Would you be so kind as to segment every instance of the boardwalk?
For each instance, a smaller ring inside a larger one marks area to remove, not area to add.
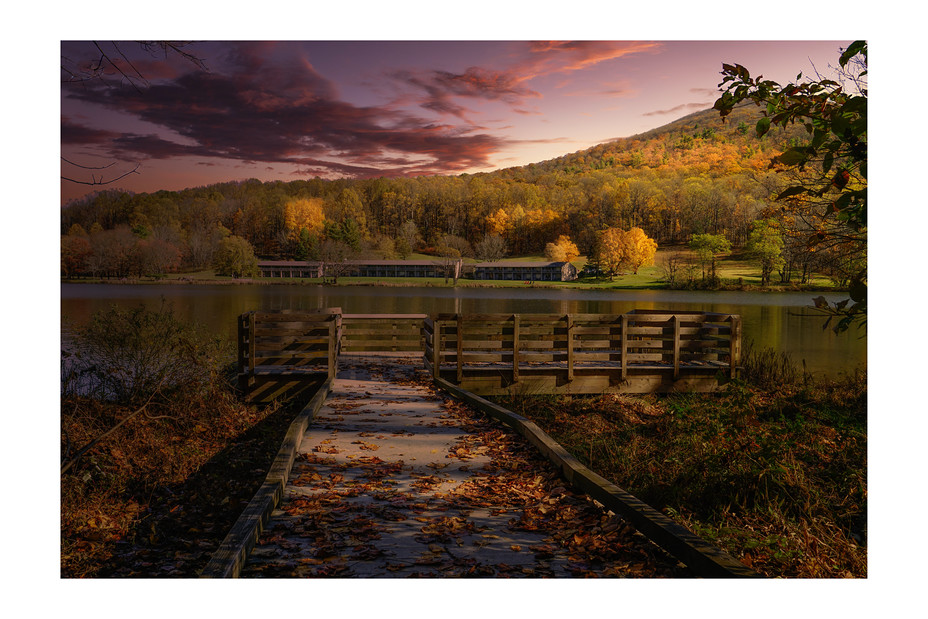
[[[374,364],[343,355],[331,394],[305,434],[280,507],[273,514],[240,576],[250,577],[686,577],[689,571],[619,517],[605,512],[597,503],[568,489],[555,470],[518,436],[435,389],[419,358],[397,357]]]

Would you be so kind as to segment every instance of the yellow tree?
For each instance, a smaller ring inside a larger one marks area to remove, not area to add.
[[[497,211],[487,216],[486,222],[489,233],[498,235],[504,237],[508,235],[512,225],[509,216],[505,210],[500,207]]]
[[[606,228],[599,233],[599,237],[596,246],[595,259],[598,264],[600,269],[612,278],[617,274],[623,262],[624,252],[624,245],[623,240],[625,232],[618,228]]]
[[[560,235],[556,241],[546,245],[545,250],[546,259],[555,262],[571,262],[579,256],[579,251],[575,243],[572,242],[569,236],[564,235]]]
[[[306,229],[311,233],[318,232],[323,228],[324,214],[323,207],[324,201],[320,198],[296,198],[288,201],[285,205],[284,210],[285,224],[287,232],[291,239],[297,239],[302,229]]]
[[[631,267],[636,275],[641,266],[652,264],[657,248],[657,243],[646,235],[642,229],[637,227],[633,227],[628,231],[623,233],[621,243],[623,247],[623,262]]]
[[[636,275],[641,265],[652,263],[657,247],[657,243],[646,235],[642,229],[635,227],[628,231],[617,228],[608,228],[600,232],[595,254],[595,258],[602,270],[614,278],[622,266],[629,266]]]

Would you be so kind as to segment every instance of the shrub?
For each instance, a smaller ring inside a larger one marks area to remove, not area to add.
[[[158,390],[167,391],[182,389],[206,390],[215,383],[223,365],[229,359],[227,347],[220,339],[206,335],[198,327],[179,321],[170,307],[163,304],[158,310],[150,310],[141,306],[129,309],[114,306],[110,309],[94,313],[89,323],[78,330],[62,363],[62,395],[79,394],[122,403],[136,403],[147,399]]]

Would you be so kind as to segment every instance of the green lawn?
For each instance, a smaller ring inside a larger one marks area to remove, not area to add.
[[[657,253],[653,265],[641,267],[638,273],[624,272],[613,277],[587,278],[566,282],[539,282],[527,283],[522,280],[511,281],[459,279],[456,284],[460,287],[547,287],[589,289],[666,289],[663,265],[667,257],[675,253],[686,255],[690,253],[687,249],[661,248]],[[717,271],[724,288],[759,287],[761,282],[759,265],[750,260],[739,256],[721,258],[717,263]],[[338,277],[338,285],[424,286],[439,287],[453,287],[453,281],[442,278],[386,278],[364,277]],[[226,276],[218,276],[210,269],[198,271],[167,274],[159,280],[141,280],[146,281],[181,282],[230,282],[235,280]],[[270,284],[295,284],[314,285],[323,283],[321,278],[254,278],[255,282]],[[805,287],[813,289],[834,289],[833,284],[827,277],[817,276]],[[506,261],[542,262],[546,261],[542,255],[529,255],[506,257]],[[580,271],[587,263],[587,256],[582,256],[571,262]],[[408,260],[435,260],[435,257],[422,254],[411,254]],[[700,267],[694,262],[693,272],[696,279],[701,277]],[[774,290],[780,288],[775,282],[770,288]],[[477,262],[468,258],[467,263],[472,264]]]

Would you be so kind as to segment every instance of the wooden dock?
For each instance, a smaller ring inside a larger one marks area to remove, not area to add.
[[[682,562],[691,576],[752,577],[756,575],[739,562],[580,464],[535,424],[480,397],[495,394],[638,392],[719,389],[728,377],[737,376],[741,345],[740,316],[714,313],[637,311],[622,315],[452,314],[418,315],[343,314],[338,307],[313,312],[249,312],[239,317],[239,381],[255,401],[318,385],[316,393],[292,425],[267,480],[216,553],[202,576],[386,576],[390,575],[473,576],[510,575],[648,575],[681,576],[675,561]],[[474,483],[494,491],[511,487],[514,480],[494,480],[492,471],[510,470],[511,464],[479,460],[488,469],[472,479],[477,456],[513,439],[503,432],[479,439],[466,436],[480,424],[476,410],[521,434],[558,472],[534,464],[526,470],[533,485],[541,472],[551,487],[543,492],[552,506],[570,496],[572,510],[588,504],[602,508],[591,521],[631,534],[635,529],[675,558],[667,561],[632,539],[610,540],[605,549],[634,547],[648,556],[645,569],[628,571],[628,559],[596,558],[588,571],[550,550],[554,528],[540,537],[522,536],[511,517],[495,518],[511,511],[526,514],[521,503],[465,504],[460,493]],[[432,534],[449,521],[444,509],[463,508],[454,521],[467,529],[450,536]],[[362,540],[342,520],[347,509],[371,536]],[[578,493],[572,496],[557,486],[558,475]],[[426,496],[423,479],[440,492]],[[467,406],[458,409],[447,399],[449,394]],[[317,520],[334,508],[331,523]],[[454,422],[446,416],[447,410],[459,410]],[[376,461],[367,451],[385,454]],[[343,454],[346,461],[325,459]]]
[[[619,315],[589,314],[343,314],[339,308],[328,308],[312,312],[249,312],[239,316],[238,355],[240,385],[256,399],[268,399],[298,387],[310,379],[322,380],[336,374],[340,352],[418,352],[431,375],[477,395],[570,393],[575,394],[717,391],[727,379],[737,377],[741,356],[741,317],[733,314],[639,310]]]

